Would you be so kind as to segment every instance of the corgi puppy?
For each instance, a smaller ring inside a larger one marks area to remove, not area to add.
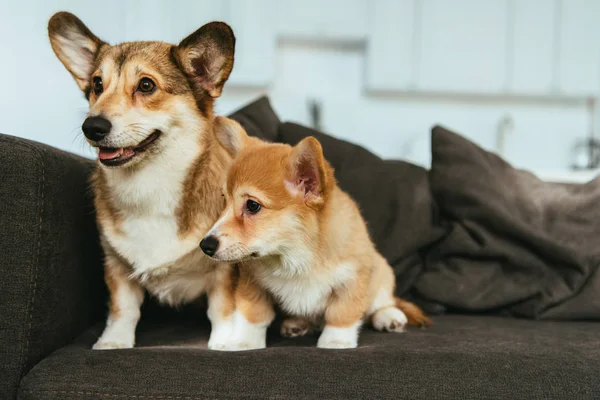
[[[51,47],[89,101],[89,113],[81,128],[90,145],[97,149],[98,165],[92,182],[102,246],[105,254],[105,277],[110,299],[107,325],[93,349],[117,349],[134,347],[135,334],[145,290],[163,303],[174,306],[194,301],[206,292],[208,299],[208,316],[212,325],[208,348],[222,350],[231,332],[234,306],[234,280],[230,264],[208,258],[198,248],[198,242],[218,218],[224,206],[221,190],[232,156],[216,141],[213,106],[233,68],[235,38],[230,26],[221,22],[213,22],[203,26],[176,45],[159,42],[134,42],[111,45],[98,38],[75,15],[61,11],[50,18],[48,29]]]
[[[313,137],[306,138],[294,147],[284,144],[269,144],[248,136],[237,122],[219,117],[218,139],[234,158],[228,174],[224,192],[227,204],[219,219],[200,243],[202,250],[215,261],[240,264],[240,274],[235,296],[234,331],[226,346],[227,350],[257,349],[266,347],[266,331],[274,317],[274,302],[292,317],[283,323],[282,330],[283,335],[296,336],[307,333],[315,324],[324,326],[317,345],[321,348],[357,348],[359,331],[365,319],[369,319],[376,330],[401,333],[406,325],[429,325],[430,321],[416,305],[394,297],[395,279],[392,268],[373,245],[356,203],[336,185],[333,169],[325,159],[319,142]]]

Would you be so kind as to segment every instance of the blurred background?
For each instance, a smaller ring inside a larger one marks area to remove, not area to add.
[[[596,174],[600,153],[597,141],[600,83],[600,0],[175,0],[77,1],[73,0],[17,1],[0,0],[0,48],[3,60],[0,64],[0,131],[46,143],[87,156],[93,156],[79,130],[87,110],[87,103],[69,74],[51,51],[46,30],[48,18],[56,11],[67,10],[79,16],[97,36],[110,43],[138,40],[159,40],[176,43],[209,20],[224,20],[232,26],[237,37],[235,69],[217,105],[217,113],[225,114],[266,93],[281,119],[316,127],[338,137],[358,143],[385,158],[402,158],[427,167],[430,163],[429,134],[431,126],[441,124],[460,133],[489,150],[497,152],[518,167],[528,169],[547,179],[582,181]]]

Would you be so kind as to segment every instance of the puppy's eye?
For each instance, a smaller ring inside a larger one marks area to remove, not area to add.
[[[246,209],[249,213],[254,214],[256,214],[261,209],[261,205],[257,202],[253,200],[247,200],[246,205]]]
[[[100,77],[94,77],[93,80],[92,84],[94,93],[97,95],[101,94],[103,91],[103,85],[102,78]]]
[[[155,84],[150,78],[142,78],[139,83],[138,87],[138,91],[145,93],[152,93],[155,89],[156,85]]]

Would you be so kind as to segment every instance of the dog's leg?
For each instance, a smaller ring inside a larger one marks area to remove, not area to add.
[[[405,331],[405,327],[407,323],[407,317],[401,310],[396,307],[394,295],[395,281],[395,277],[391,268],[383,257],[378,255],[376,258],[376,271],[379,271],[379,284],[374,297],[370,305],[367,315],[371,318],[371,322],[374,328],[379,331],[395,332],[400,333]]]
[[[235,286],[233,268],[230,264],[221,264],[217,266],[215,281],[208,289],[208,309],[207,313],[208,317],[211,322],[211,332],[208,344],[208,348],[214,350],[224,350],[231,334],[233,330],[233,314],[235,306],[234,292]]]
[[[366,315],[370,316],[371,322],[374,328],[379,331],[383,331],[400,333],[405,331],[405,325],[428,326],[432,323],[419,307],[411,303],[394,297],[395,281],[395,277],[392,269],[384,258],[379,255],[378,263],[382,276],[379,287]]]
[[[255,284],[247,268],[242,266],[240,269],[240,275],[237,288],[235,294],[236,311],[234,313],[234,331],[230,339],[226,349],[232,351],[256,349],[266,348],[266,339],[267,329],[276,315],[271,300],[265,291]]]
[[[97,350],[104,349],[113,349],[132,348],[135,343],[135,330],[140,317],[140,308],[143,301],[144,291],[142,287],[136,282],[129,279],[127,267],[120,262],[117,258],[111,255],[107,255],[105,263],[105,281],[107,285],[110,297],[109,302],[109,314],[104,332],[96,343],[94,344],[93,349]]]
[[[355,281],[346,285],[344,290],[333,294],[325,313],[325,326],[316,346],[322,348],[340,349],[357,347],[358,341],[359,331],[362,325],[362,320],[368,308],[368,279],[363,279],[359,276]]]

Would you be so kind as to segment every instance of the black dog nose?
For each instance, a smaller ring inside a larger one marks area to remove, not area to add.
[[[112,127],[111,122],[103,117],[99,116],[92,117],[88,117],[84,122],[82,126],[82,130],[87,138],[93,141],[98,141],[104,138],[110,131]]]
[[[219,243],[218,239],[214,236],[208,236],[203,239],[200,243],[200,247],[205,254],[209,256],[213,256],[216,252],[218,248],[219,244]]]

